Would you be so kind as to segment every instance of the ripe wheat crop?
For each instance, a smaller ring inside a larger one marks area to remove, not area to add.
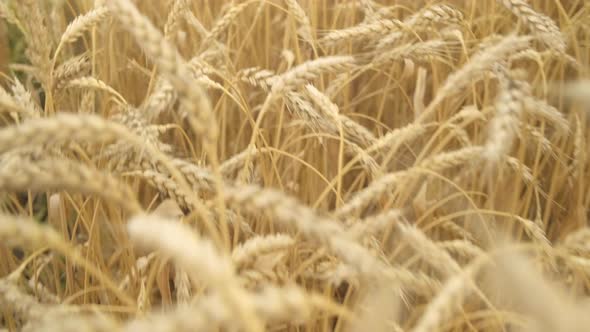
[[[156,331],[336,331],[341,332],[590,331],[590,227],[587,220],[590,207],[590,135],[585,135],[590,122],[590,5],[587,1],[497,0],[0,0],[0,331]]]

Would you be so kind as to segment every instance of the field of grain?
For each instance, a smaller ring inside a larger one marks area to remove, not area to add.
[[[246,331],[393,331],[511,331],[590,331],[590,228],[587,221],[590,204],[590,134],[590,1],[579,0],[0,0],[0,332],[15,331]]]

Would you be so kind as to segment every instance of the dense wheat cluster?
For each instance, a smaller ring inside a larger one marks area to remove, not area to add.
[[[590,331],[590,230],[587,219],[590,206],[588,113],[590,105],[590,3],[584,0],[179,0],[0,0],[0,331],[249,331],[543,331]]]

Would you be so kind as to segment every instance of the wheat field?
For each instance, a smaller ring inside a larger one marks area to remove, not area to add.
[[[0,331],[344,331],[506,331],[588,331],[590,303],[589,153],[590,69],[590,2],[579,0],[0,0]]]

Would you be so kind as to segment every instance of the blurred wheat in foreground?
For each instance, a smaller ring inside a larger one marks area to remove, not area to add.
[[[0,332],[15,331],[352,331],[560,331],[590,331],[590,230],[587,220],[590,198],[589,140],[590,82],[590,5],[587,1],[503,0],[139,0],[0,0]]]

